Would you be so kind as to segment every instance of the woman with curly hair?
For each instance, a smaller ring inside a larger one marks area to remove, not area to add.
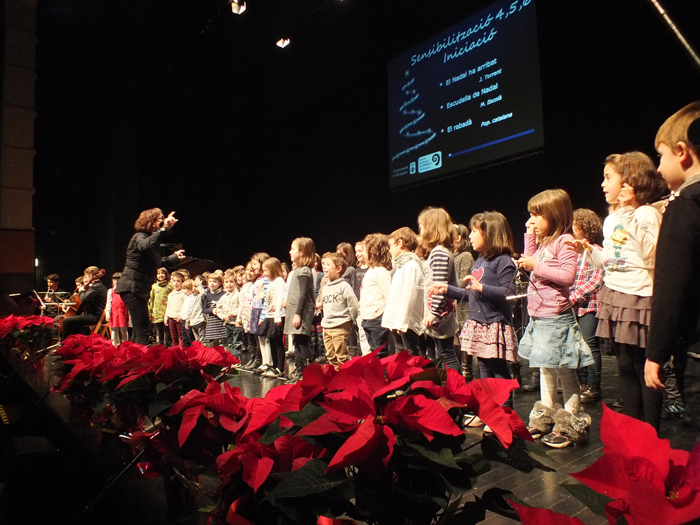
[[[157,208],[142,211],[135,223],[136,232],[132,237],[127,248],[126,263],[120,280],[114,292],[119,294],[126,305],[131,317],[134,333],[134,341],[139,344],[149,344],[150,327],[148,303],[151,287],[155,280],[157,269],[163,266],[171,266],[178,258],[184,258],[184,250],[179,250],[168,257],[162,257],[159,248],[163,236],[167,234],[177,221],[172,211],[166,219],[161,210]]]

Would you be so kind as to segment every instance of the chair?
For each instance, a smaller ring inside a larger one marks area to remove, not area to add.
[[[106,311],[104,309],[97,324],[91,327],[91,333],[99,334],[108,339],[111,339],[111,330],[108,322],[105,321]]]

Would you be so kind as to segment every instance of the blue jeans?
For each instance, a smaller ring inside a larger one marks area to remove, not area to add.
[[[390,354],[389,349],[389,342],[390,330],[381,326],[383,314],[374,319],[366,320],[362,320],[362,329],[364,329],[367,337],[368,342],[372,351],[381,348],[383,349],[377,354],[379,358],[387,357]]]
[[[578,378],[580,383],[591,386],[600,387],[602,367],[601,352],[598,337],[595,335],[597,326],[596,312],[589,312],[577,318],[581,333],[593,356],[594,364],[589,366],[577,369]]]
[[[456,355],[454,348],[454,337],[453,336],[443,339],[433,338],[435,342],[436,356],[438,358],[443,357],[443,367],[447,368],[448,367],[453,369],[461,374],[461,365]]]

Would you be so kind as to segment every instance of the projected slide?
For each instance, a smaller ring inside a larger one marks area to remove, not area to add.
[[[544,145],[535,4],[534,0],[508,0],[497,2],[452,28],[394,59],[388,64],[390,178],[392,187],[436,177],[453,174],[540,148]]]

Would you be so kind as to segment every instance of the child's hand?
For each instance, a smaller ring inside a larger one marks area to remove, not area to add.
[[[535,233],[534,226],[534,217],[531,216],[526,222],[525,227],[526,225],[526,233],[530,234],[534,234]]]
[[[620,207],[631,205],[635,202],[636,199],[633,187],[627,183],[624,183],[620,192],[618,196],[618,200]]]
[[[518,267],[525,269],[527,271],[532,271],[534,268],[536,262],[535,258],[531,256],[527,256],[523,255],[517,262]]]
[[[430,288],[430,292],[435,295],[440,295],[444,294],[447,290],[448,286],[446,283],[438,283],[436,284],[432,284],[434,285]]]
[[[299,314],[295,314],[295,315],[293,319],[292,324],[294,328],[299,328],[301,324],[301,318]]]
[[[262,325],[263,321],[261,320],[259,320],[258,323],[259,326]]]
[[[585,251],[591,251],[591,246],[586,239],[581,240],[577,240],[571,241],[565,241],[564,244],[572,248],[576,253],[580,255]]]
[[[473,276],[471,275],[467,275],[465,279],[467,283],[467,289],[469,289],[473,290],[477,292],[482,292],[483,288],[483,286],[481,282]]]

